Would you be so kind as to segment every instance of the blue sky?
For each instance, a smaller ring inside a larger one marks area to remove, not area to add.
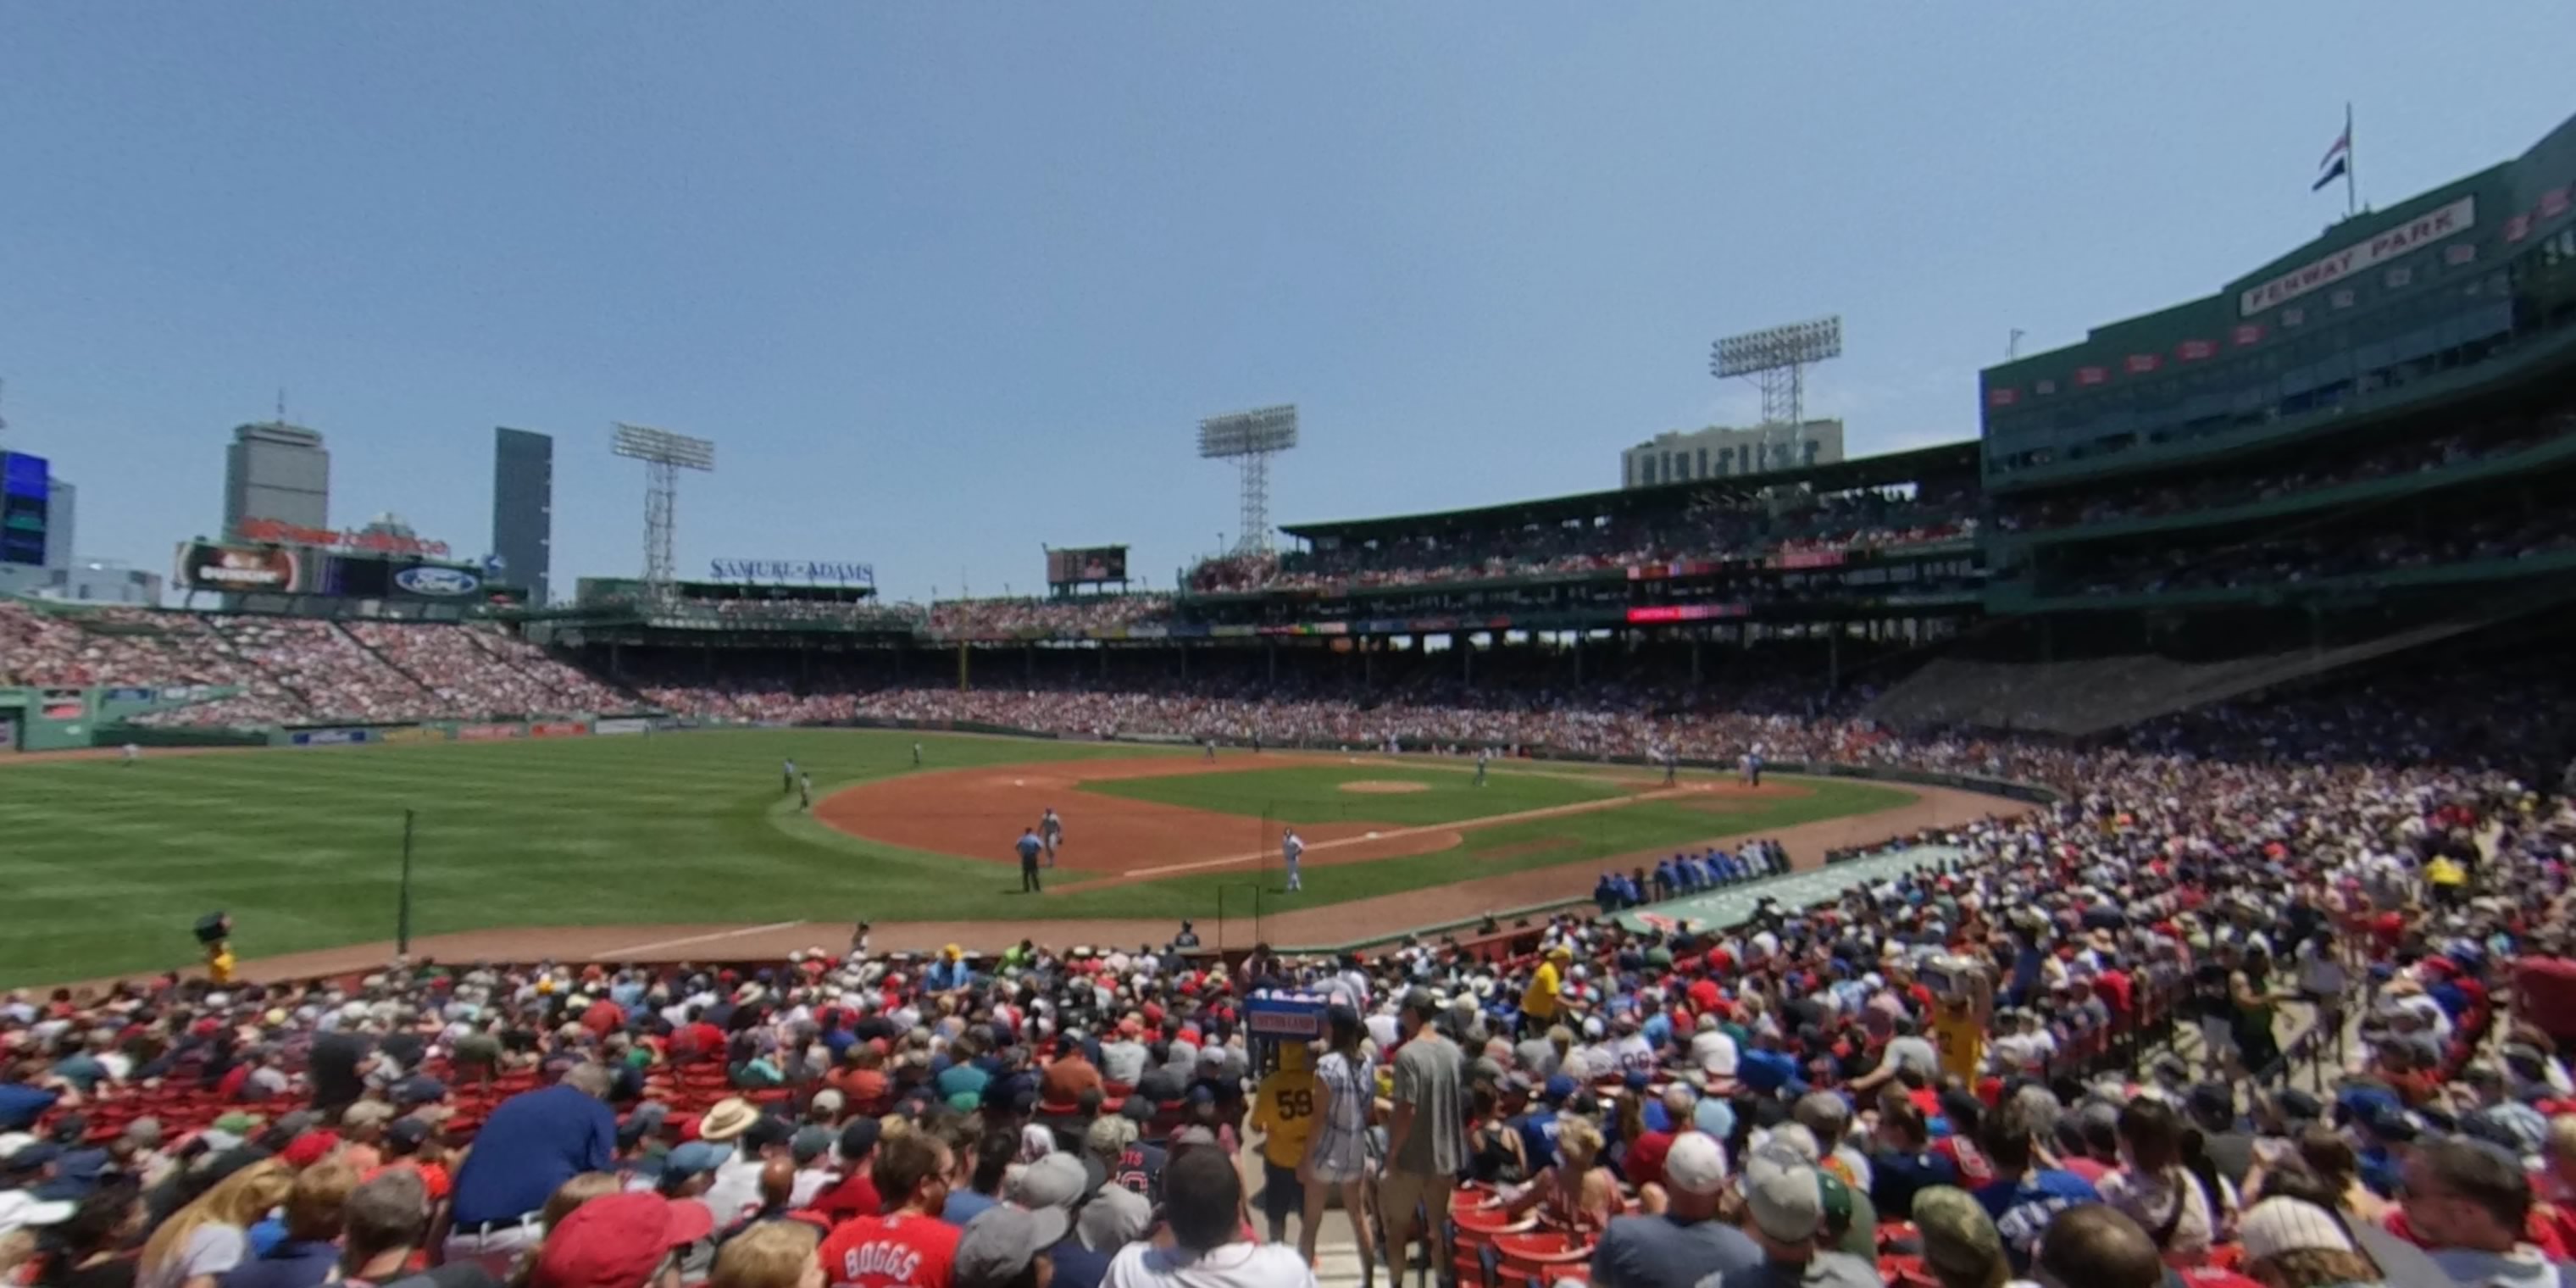
[[[1661,430],[1748,418],[1756,399],[1705,374],[1714,335],[1840,311],[1850,355],[1816,374],[1810,406],[1847,417],[1857,453],[1972,436],[1975,374],[2022,327],[2033,349],[2208,290],[2316,233],[2341,204],[2305,186],[2354,99],[2364,194],[2389,201],[2518,153],[2562,118],[2576,5],[2268,1],[2259,5],[1780,3],[337,4],[315,3],[25,3],[0,9],[0,355],[9,439],[81,486],[79,551],[161,567],[174,541],[218,526],[223,442],[287,388],[291,417],[330,436],[336,523],[391,509],[467,551],[487,545],[492,425],[557,434],[556,582],[639,567],[641,468],[607,455],[608,423],[624,418],[715,438],[721,472],[683,482],[681,568],[718,556],[872,559],[890,595],[1033,590],[1044,543],[1127,542],[1157,584],[1237,526],[1233,475],[1190,452],[1198,416],[1288,400],[1302,405],[1305,444],[1273,471],[1275,520],[1352,517],[1615,486],[1618,450]]]

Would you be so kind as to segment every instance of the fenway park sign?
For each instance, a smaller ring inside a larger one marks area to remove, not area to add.
[[[2462,197],[2436,209],[2258,283],[2240,293],[2240,316],[2250,316],[2315,290],[2353,278],[2384,261],[2391,260],[2474,227],[2475,198]]]

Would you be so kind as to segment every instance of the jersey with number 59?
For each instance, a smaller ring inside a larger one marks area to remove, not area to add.
[[[1282,1069],[1265,1076],[1257,1088],[1251,1119],[1253,1125],[1265,1131],[1264,1155],[1271,1163],[1284,1168],[1295,1168],[1302,1158],[1315,1124],[1315,1076],[1309,1069]]]

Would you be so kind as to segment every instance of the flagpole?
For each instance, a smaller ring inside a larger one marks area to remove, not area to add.
[[[2351,104],[2348,100],[2346,114],[2345,147],[2345,174],[2347,190],[2347,218],[2357,215],[2357,149],[2353,141],[2353,116]]]

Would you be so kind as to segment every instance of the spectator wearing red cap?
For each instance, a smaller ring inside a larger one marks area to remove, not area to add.
[[[527,1288],[679,1288],[681,1262],[692,1246],[710,1237],[714,1221],[703,1204],[687,1200],[673,1201],[651,1193],[625,1193],[594,1199],[581,1205],[546,1237],[526,1275]]]

